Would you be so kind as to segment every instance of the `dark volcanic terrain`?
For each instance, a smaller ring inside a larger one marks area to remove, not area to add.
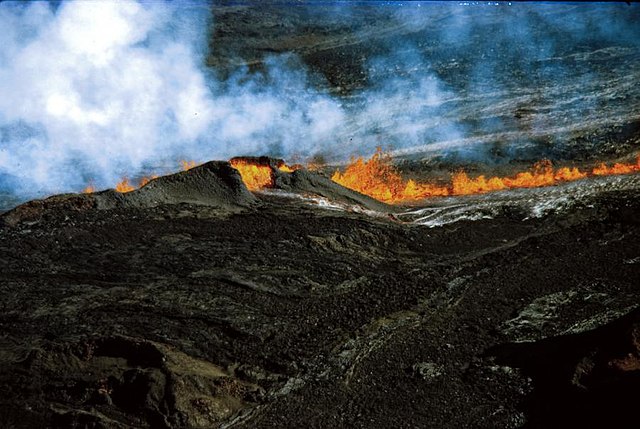
[[[431,198],[408,206],[390,206],[337,185],[324,174],[308,171],[280,172],[277,159],[253,158],[272,167],[273,188],[251,193],[230,163],[215,160],[177,174],[161,177],[134,191],[60,195],[15,206],[44,191],[21,182],[33,164],[50,189],[79,189],[94,176],[87,159],[70,157],[56,168],[76,172],[77,180],[66,182],[39,171],[47,163],[28,132],[2,153],[6,169],[9,151],[34,150],[0,174],[0,239],[0,428],[592,428],[636,428],[640,367],[640,174],[589,178],[541,189],[517,189],[481,195]],[[371,155],[379,145],[389,150],[405,178],[446,180],[461,167],[471,174],[513,174],[543,159],[589,170],[600,162],[635,161],[640,147],[640,33],[638,5],[501,3],[496,5],[406,2],[221,2],[186,2],[181,6],[211,13],[207,52],[202,54],[212,106],[224,101],[230,109],[218,128],[198,134],[190,146],[211,157],[269,154],[297,162],[312,161],[328,172],[354,154]],[[162,129],[146,163],[122,174],[150,175],[182,152],[162,139],[171,128]],[[0,131],[3,146],[27,126],[19,121]],[[81,145],[94,145],[98,156],[119,158],[100,142],[68,140]],[[263,119],[255,105],[277,112]],[[136,153],[140,142],[118,141]],[[145,49],[143,41],[132,45],[135,52]]]
[[[289,190],[250,194],[227,163],[211,163],[154,181],[140,190],[120,196],[129,203],[97,204],[106,194],[70,195],[28,204],[4,215],[0,236],[0,427],[19,428],[50,427],[62,428],[397,427],[636,427],[635,403],[640,382],[640,232],[637,177],[610,178],[598,185],[594,178],[535,194],[536,190],[512,191],[483,196],[435,200],[420,210],[444,210],[443,205],[477,206],[484,216],[429,227],[414,222],[416,207],[391,215],[381,203],[373,210],[358,206],[314,173],[280,173]],[[552,204],[553,194],[583,195],[566,211]],[[540,197],[551,203],[545,212],[533,216],[525,203]],[[188,202],[208,183],[215,195]],[[179,184],[183,198],[166,197]],[[304,192],[291,183],[306,182]],[[485,211],[489,200],[495,202],[493,211]],[[324,198],[313,197],[313,185]]]
[[[634,153],[640,145],[640,94],[637,83],[640,73],[640,15],[638,5],[613,4],[503,3],[495,6],[471,2],[350,2],[216,1],[207,64],[222,76],[233,75],[244,66],[253,72],[269,69],[269,59],[281,54],[295,54],[294,69],[307,70],[313,87],[339,98],[349,115],[346,127],[335,134],[320,154],[331,160],[341,160],[354,153],[369,155],[378,145],[389,146],[411,168],[424,171],[453,163],[467,167],[484,161],[494,167],[507,164],[529,165],[545,157],[560,162],[611,159]],[[290,156],[287,152],[273,155]]]

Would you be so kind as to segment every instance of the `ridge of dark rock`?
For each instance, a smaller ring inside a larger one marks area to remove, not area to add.
[[[275,169],[275,188],[291,192],[302,193],[312,193],[333,201],[362,206],[368,209],[385,213],[398,211],[399,208],[379,201],[371,197],[345,187],[333,181],[324,175],[303,169],[299,169],[291,173],[282,172]]]
[[[327,199],[334,202],[356,205],[372,210],[387,213],[399,211],[398,207],[381,202],[371,197],[345,187],[335,182],[324,174],[302,168],[298,168],[291,172],[281,170],[286,164],[284,160],[267,156],[253,157],[244,156],[232,158],[231,163],[235,160],[242,160],[260,166],[267,166],[271,168],[273,177],[273,188],[289,192],[305,194],[313,194]]]
[[[238,171],[225,161],[211,161],[194,168],[154,179],[139,189],[125,193],[120,193],[112,189],[95,194],[97,208],[104,209],[119,207],[147,207],[162,204],[192,203],[227,208],[248,207],[256,202],[254,195],[246,188]]]
[[[29,201],[1,215],[0,224],[14,226],[20,223],[38,221],[50,211],[81,211],[93,209],[134,208],[152,207],[163,204],[189,203],[212,206],[230,210],[236,210],[248,207],[256,203],[257,199],[245,186],[239,173],[227,161],[211,161],[189,170],[155,178],[144,186],[131,192],[121,193],[113,189],[87,194],[62,194],[43,199]]]
[[[42,199],[29,201],[7,212],[0,215],[0,224],[12,226],[25,222],[36,222],[51,211],[81,211],[93,209],[99,210],[121,208],[147,208],[165,204],[175,204],[186,203],[210,206],[232,211],[245,209],[259,203],[255,195],[247,189],[239,172],[230,164],[236,159],[241,159],[257,165],[270,166],[273,176],[274,188],[296,193],[313,194],[337,202],[361,206],[368,209],[387,213],[397,211],[396,207],[383,203],[338,184],[322,174],[302,169],[289,172],[279,170],[285,163],[280,159],[263,156],[261,157],[241,157],[226,161],[210,161],[191,169],[153,179],[141,188],[128,192],[122,193],[112,189],[86,194],[61,194]]]

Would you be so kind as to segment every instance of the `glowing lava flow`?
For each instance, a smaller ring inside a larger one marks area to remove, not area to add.
[[[129,179],[125,177],[116,185],[115,190],[122,193],[130,192],[136,189],[136,188],[129,183]]]
[[[229,163],[240,172],[243,181],[249,190],[253,191],[271,187],[273,187],[273,177],[272,168],[268,162],[262,163],[250,158],[233,158]],[[122,193],[131,192],[144,186],[152,180],[158,177],[158,175],[151,175],[153,176],[141,178],[136,187],[131,183],[129,178],[125,177],[114,187],[116,191]],[[180,164],[183,171],[187,171],[199,165],[196,161],[181,160]],[[277,167],[280,171],[287,172],[293,172],[301,166],[289,166],[280,161],[280,163]],[[95,186],[89,185],[81,192],[86,193],[95,192]]]
[[[492,177],[488,179],[481,175],[474,179],[470,179],[465,172],[461,172],[455,173],[452,178],[452,195],[464,195],[488,192],[512,188],[524,188],[550,186],[559,182],[578,180],[587,176],[587,174],[582,172],[578,169],[565,167],[555,170],[550,161],[544,160],[534,165],[533,171],[521,172],[512,177]]]
[[[420,199],[429,196],[444,196],[449,194],[449,190],[445,187],[430,184],[418,183],[412,180],[405,182],[391,163],[391,156],[379,150],[367,161],[360,158],[353,160],[342,174],[337,170],[332,177],[332,180],[346,187],[381,201],[392,202]]]
[[[611,167],[601,164],[589,173],[581,171],[577,168],[562,167],[555,170],[550,161],[544,160],[537,163],[532,170],[518,173],[513,176],[505,177],[487,177],[483,175],[471,179],[464,171],[454,173],[448,186],[441,186],[429,183],[418,183],[412,180],[404,181],[398,171],[391,163],[391,156],[378,149],[370,159],[366,160],[359,158],[353,160],[346,168],[344,172],[336,171],[331,179],[337,183],[384,202],[395,203],[422,199],[433,196],[464,195],[489,192],[513,188],[527,188],[549,186],[562,182],[575,181],[591,175],[602,175],[625,174],[636,172],[640,172],[640,156],[635,164],[622,164],[618,163]]]
[[[609,167],[606,164],[602,163],[593,169],[592,174],[595,175],[605,175],[628,174],[638,172],[640,172],[640,155],[635,164],[631,164],[615,163],[613,166]]]
[[[244,183],[249,190],[253,191],[271,187],[273,186],[273,179],[272,170],[269,165],[263,165],[240,159],[231,159],[231,164],[240,174]]]
[[[199,165],[196,161],[193,161],[181,160],[180,163],[184,171],[187,171]]]
[[[153,175],[149,177],[144,177],[140,179],[139,183],[138,188],[142,188],[144,186],[152,180],[157,178],[160,176],[153,174],[155,175]]]
[[[158,175],[153,175],[149,177],[142,177],[139,181],[137,187],[132,185],[129,181],[129,179],[125,177],[116,185],[115,190],[118,192],[123,193],[130,192],[136,189],[142,188],[144,186],[152,180],[160,176]]]
[[[361,158],[354,159],[347,167],[343,173],[336,171],[332,177],[333,181],[346,187],[385,202],[396,202],[421,199],[431,196],[445,196],[450,194],[450,190],[446,187],[428,183],[418,183],[412,180],[404,181],[399,173],[391,162],[391,156],[378,149],[370,159],[365,161]]]
[[[387,203],[398,203],[417,200],[437,196],[465,195],[490,192],[514,188],[527,188],[549,186],[562,182],[574,181],[590,176],[614,175],[640,172],[640,156],[634,164],[615,163],[612,167],[602,163],[588,172],[568,167],[554,168],[549,160],[537,162],[531,170],[518,173],[512,176],[502,177],[487,177],[483,175],[472,178],[464,171],[453,173],[450,184],[444,185],[403,179],[398,170],[393,166],[391,156],[379,149],[368,161],[361,158],[353,159],[343,172],[337,171],[332,175],[332,180],[341,185]],[[252,191],[274,187],[274,168],[290,173],[302,167],[298,165],[290,166],[281,161],[272,166],[273,160],[249,157],[245,158],[239,157],[230,160],[231,165],[238,170],[247,188]],[[154,176],[141,178],[137,187],[132,185],[127,177],[115,186],[116,191],[126,193],[146,185],[149,181],[159,176]],[[185,171],[198,166],[197,162],[184,160],[179,162]],[[95,191],[94,185],[89,185],[82,192],[90,193]]]
[[[273,168],[268,161],[262,162],[258,159],[246,158],[239,157],[230,160],[230,164],[239,172],[246,187],[251,191],[255,191],[267,188],[272,188],[274,184]],[[290,166],[284,163],[281,163],[276,167],[281,171],[290,173],[300,168],[299,166]]]

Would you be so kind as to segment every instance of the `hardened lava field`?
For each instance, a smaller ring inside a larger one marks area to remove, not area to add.
[[[435,427],[542,427],[607,424],[623,427],[633,420],[638,364],[640,251],[637,212],[640,207],[636,176],[615,176],[550,188],[516,190],[478,196],[448,197],[439,203],[445,215],[453,202],[478,209],[485,215],[458,219],[430,229],[403,212],[343,188],[318,174],[302,170],[275,173],[277,190],[251,194],[244,186],[237,171],[220,161],[157,179],[135,192],[65,195],[5,214],[0,232],[1,314],[0,384],[4,393],[0,411],[3,425],[11,427]],[[572,205],[552,206],[559,195],[583,189]],[[534,216],[528,201],[550,201],[551,208]],[[216,192],[202,193],[204,183]]]
[[[123,2],[0,2],[0,313],[0,428],[568,428],[579,427],[636,428],[640,375],[640,69],[640,9],[634,3],[432,2]]]

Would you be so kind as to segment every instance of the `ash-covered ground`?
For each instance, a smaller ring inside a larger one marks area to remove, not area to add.
[[[436,199],[420,208],[386,206],[340,187],[321,175],[300,170],[293,173],[274,172],[276,189],[254,195],[245,189],[237,172],[224,163],[210,163],[176,175],[164,177],[126,195],[112,192],[60,196],[24,205],[3,215],[0,233],[1,294],[0,424],[14,428],[51,427],[203,427],[635,427],[635,400],[640,381],[640,325],[639,298],[640,262],[639,185],[637,176],[594,178],[546,189],[506,191],[489,195]],[[455,207],[465,207],[471,216],[455,216]]]

